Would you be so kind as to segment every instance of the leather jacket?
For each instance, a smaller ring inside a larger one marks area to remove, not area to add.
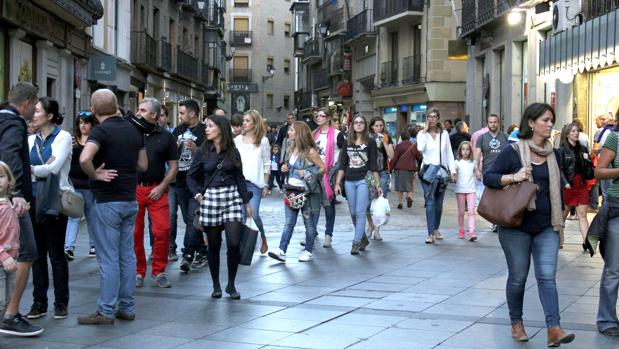
[[[576,151],[581,160],[584,159],[584,154],[588,154],[587,148],[577,143],[575,147],[571,147],[567,145],[563,145],[558,149],[560,156],[560,160],[561,162],[560,167],[563,173],[565,180],[572,185],[575,183],[573,183],[574,175],[577,173],[583,174],[581,168],[577,168]],[[585,161],[579,161],[579,163],[583,163]]]

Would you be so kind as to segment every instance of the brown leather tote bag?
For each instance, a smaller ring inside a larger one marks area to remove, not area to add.
[[[497,189],[486,187],[478,206],[477,211],[481,216],[490,222],[497,225],[506,227],[517,228],[521,226],[524,214],[529,202],[535,196],[537,189],[537,184],[527,180],[522,182],[506,186],[501,189]]]

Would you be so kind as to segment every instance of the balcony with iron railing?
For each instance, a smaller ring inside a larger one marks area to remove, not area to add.
[[[345,24],[344,15],[344,7],[339,7],[341,8],[336,9],[330,14],[329,19],[329,30],[331,34],[339,32],[345,29],[346,28]]]
[[[373,0],[373,7],[375,25],[382,25],[391,21],[391,19],[406,20],[409,15],[421,17],[423,14],[425,0]]]
[[[328,22],[329,18],[331,14],[336,8],[336,4],[332,3],[332,1],[330,0],[323,0],[323,3],[318,6],[317,13],[317,17],[318,23],[323,23]]]
[[[582,2],[582,11],[585,17],[585,21],[593,18],[598,17],[613,11],[619,8],[619,0],[588,0]]]
[[[306,41],[303,45],[303,60],[306,61],[314,59],[318,59],[318,61],[321,57],[321,52],[320,47],[321,43],[320,39],[316,38],[311,38]]]
[[[372,10],[367,9],[354,16],[349,20],[347,22],[347,29],[345,39],[345,41],[349,42],[357,39],[365,35],[377,35],[373,23],[373,14]]]
[[[229,42],[231,46],[251,46],[252,44],[252,37],[253,39],[252,31],[230,31],[230,37]]]
[[[295,91],[295,107],[300,110],[307,109],[313,107],[312,102],[312,92],[310,91],[298,90],[299,91]]]
[[[198,59],[178,48],[177,47],[176,54],[177,52],[176,69],[176,75],[177,75],[188,80],[195,80],[198,75]]]
[[[397,86],[398,82],[397,80],[398,72],[398,67],[397,62],[391,61],[388,61],[381,63],[380,78],[380,84],[381,88],[393,86]]]
[[[317,70],[313,72],[312,76],[314,85],[313,88],[316,89],[321,89],[328,88],[330,85],[329,69],[328,68],[324,68],[324,69]]]
[[[229,77],[228,77],[230,82],[252,82],[252,70],[250,69],[245,69],[231,68],[229,71]]]
[[[158,41],[159,49],[158,51],[159,55],[157,62],[157,68],[164,71],[168,72],[172,72],[172,45],[163,37]]]
[[[402,67],[403,69],[402,84],[412,84],[419,83],[421,76],[421,57],[420,53],[415,55],[403,58],[403,62]]]
[[[201,15],[205,18],[207,26],[212,27],[223,29],[224,25],[224,18],[225,6],[223,7],[213,0],[211,0],[202,10],[203,14]]]
[[[462,19],[461,36],[465,36],[474,32],[478,29],[500,17],[505,15],[513,8],[529,0],[462,0]]]
[[[131,31],[131,38],[132,43],[131,48],[131,62],[139,69],[155,73],[157,64],[157,41],[149,35],[146,31]]]

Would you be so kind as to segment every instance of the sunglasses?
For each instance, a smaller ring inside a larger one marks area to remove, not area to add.
[[[94,116],[91,112],[87,111],[81,111],[80,113],[79,111],[78,117],[80,117],[88,119],[93,117]]]

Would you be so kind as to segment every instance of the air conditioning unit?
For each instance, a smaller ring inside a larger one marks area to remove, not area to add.
[[[556,0],[553,5],[552,22],[554,34],[561,32],[572,27],[572,26],[581,24],[583,17],[581,11],[581,0]]]

